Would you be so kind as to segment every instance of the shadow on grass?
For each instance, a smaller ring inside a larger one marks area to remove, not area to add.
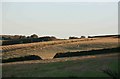
[[[102,54],[106,54],[113,53],[120,52],[119,48],[120,50],[120,47],[116,47],[118,48],[110,48],[106,49],[94,50],[88,51],[74,52],[70,52],[62,53],[58,53],[52,58],[58,58],[67,57],[80,56],[93,55]]]
[[[119,75],[117,71],[114,71],[108,68],[104,69],[101,70],[101,71],[106,74],[108,75],[113,79],[119,79]]]
[[[18,57],[14,58],[4,59],[3,58],[2,63],[13,62],[22,61],[35,60],[41,60],[42,58],[38,56],[34,55],[28,55],[30,56]]]

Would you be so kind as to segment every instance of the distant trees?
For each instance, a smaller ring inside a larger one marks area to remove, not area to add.
[[[92,36],[88,36],[88,38],[92,38]]]
[[[43,37],[38,38],[43,41],[48,41],[57,40],[57,38],[53,36],[49,37],[51,36],[47,36]]]
[[[5,40],[6,41],[2,41],[2,45],[6,45],[19,44],[27,43],[40,42],[47,41],[60,40],[53,36],[48,36],[40,37],[36,34],[33,34],[29,36],[15,35],[0,35],[2,38],[0,38],[1,40]],[[73,36],[71,37],[70,35],[69,39],[78,39],[87,38],[85,36],[77,37]]]
[[[93,36],[88,36],[88,38],[100,38],[109,37],[120,38],[120,37],[119,33],[118,35],[105,35]]]
[[[3,35],[1,36],[2,40],[10,40],[11,39],[10,36],[6,35]]]
[[[11,39],[20,39],[21,36],[17,35],[13,35],[15,36],[11,37]]]
[[[86,38],[85,36],[81,36],[80,38],[78,37],[76,37],[72,36],[74,37],[69,37],[69,39],[75,39]]]
[[[29,37],[33,38],[38,38],[38,35],[34,34]]]
[[[14,35],[1,35],[2,38],[0,38],[1,40],[5,40],[7,41],[2,41],[2,45],[7,45],[18,44],[29,43],[36,42],[49,41],[57,40],[57,38],[53,36],[49,37],[51,36],[38,37],[38,35],[34,34],[31,35],[26,37],[27,36],[17,35],[12,36]]]
[[[21,39],[34,38],[38,38],[38,35],[34,34],[30,35],[32,36],[29,36],[25,37],[27,36],[17,35],[1,35],[1,39],[4,40],[16,40]]]
[[[81,38],[87,38],[85,36],[81,36]]]
[[[80,39],[77,37],[69,37],[69,39]]]
[[[14,40],[21,39],[25,39],[27,37],[20,35],[13,35],[15,36],[9,35],[2,35],[1,38],[2,36],[2,40]]]
[[[28,37],[25,36],[20,36],[19,39],[24,39]]]

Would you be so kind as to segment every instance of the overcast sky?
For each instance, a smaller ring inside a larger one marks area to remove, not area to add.
[[[61,38],[67,38],[70,36],[77,36],[86,35],[84,36],[93,35],[114,34],[117,34],[118,32],[118,3],[112,2],[97,2],[99,3],[93,2],[4,2],[2,5],[2,25],[3,25],[2,29],[2,33],[5,34],[15,34],[30,35],[34,33],[39,35],[40,36],[50,35],[55,36]]]

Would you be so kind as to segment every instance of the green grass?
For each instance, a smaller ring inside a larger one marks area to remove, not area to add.
[[[108,67],[113,70],[117,71],[118,67],[118,64],[117,57],[115,56],[111,57],[107,57],[99,58],[92,59],[94,58],[82,60],[76,60],[61,62],[46,63],[45,65],[45,63],[29,64],[24,64],[8,65],[3,65],[3,69],[2,67],[3,72],[1,73],[3,73],[3,77],[108,77],[110,76],[106,74],[101,71],[101,69]]]

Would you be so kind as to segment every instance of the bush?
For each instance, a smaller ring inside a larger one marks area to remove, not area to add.
[[[69,37],[69,39],[80,39],[77,37]]]
[[[85,36],[81,36],[81,38],[87,38]]]
[[[34,34],[29,37],[33,38],[37,38],[39,37],[35,34]]]

